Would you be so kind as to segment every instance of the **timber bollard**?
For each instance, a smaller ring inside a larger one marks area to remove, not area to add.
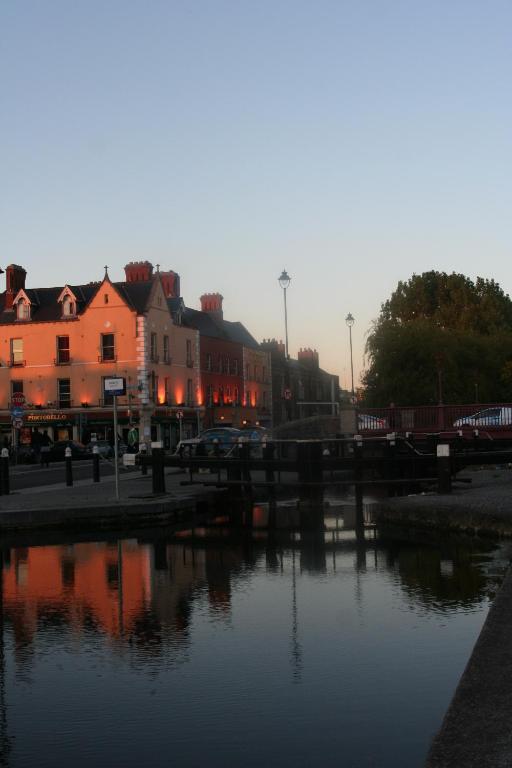
[[[226,473],[227,471],[227,480],[235,483],[236,484],[230,487],[230,493],[233,497],[237,497],[241,495],[241,487],[240,483],[242,475],[241,474],[241,467],[240,438],[238,438],[238,442],[233,453],[234,457],[232,463],[228,463]]]
[[[93,448],[93,482],[100,482],[100,468],[99,459],[100,459],[98,446],[96,444]]]
[[[165,493],[164,457],[164,452],[162,448],[154,448],[152,451],[152,487],[153,493],[158,494]]]
[[[449,444],[441,444],[437,446],[437,463],[438,491],[439,494],[447,494],[451,492],[451,471],[450,448]]]
[[[145,443],[140,444],[141,466],[141,474],[143,475],[147,475],[148,471],[148,469],[147,465],[144,460],[146,458],[147,454],[147,447]]]
[[[386,435],[386,454],[387,458],[386,467],[387,491],[387,495],[390,497],[396,495],[396,488],[393,482],[395,478],[395,464],[396,442],[396,433],[393,432]]]
[[[9,477],[10,465],[9,451],[6,447],[1,450],[1,480],[2,492],[7,495],[10,493],[10,475]]]
[[[363,439],[361,435],[354,435],[354,443],[353,447],[354,453],[354,472],[355,490],[356,512],[356,536],[360,535],[364,535],[363,491]]]
[[[264,440],[262,450],[262,456],[265,461],[272,462],[274,458],[274,453],[275,447],[273,443],[270,443]],[[275,479],[274,470],[270,467],[266,465],[265,472],[265,476],[266,482],[273,483]]]
[[[65,450],[65,466],[66,486],[73,486],[72,460],[72,449],[68,446]]]

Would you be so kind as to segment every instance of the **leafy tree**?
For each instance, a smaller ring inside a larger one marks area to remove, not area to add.
[[[464,275],[430,271],[399,284],[389,300],[384,303],[368,337],[366,349],[369,366],[364,378],[365,402],[369,405],[387,405],[391,402],[404,405],[436,403],[440,401],[455,403],[482,401],[496,401],[512,399],[512,302],[495,281],[479,278],[474,282]]]

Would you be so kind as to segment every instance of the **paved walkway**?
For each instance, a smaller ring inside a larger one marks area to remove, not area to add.
[[[512,536],[512,468],[503,468],[475,470],[469,468],[460,473],[460,477],[471,479],[471,484],[455,483],[451,494],[441,495],[434,493],[397,497],[382,500],[378,514],[379,521],[396,523],[401,525],[433,528],[443,530],[504,536]]]
[[[123,520],[124,524],[162,518],[171,521],[179,510],[194,509],[199,500],[211,499],[218,492],[213,489],[206,490],[200,486],[181,486],[181,481],[186,479],[186,474],[171,468],[165,473],[166,493],[155,496],[152,492],[152,474],[144,475],[138,470],[120,472],[119,480],[119,501],[116,497],[114,476],[102,477],[98,484],[89,479],[76,481],[73,486],[67,487],[63,482],[15,491],[8,495],[0,495],[0,531],[57,526],[101,525]]]

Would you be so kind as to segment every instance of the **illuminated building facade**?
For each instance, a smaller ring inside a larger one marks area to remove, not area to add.
[[[118,398],[120,435],[125,435],[131,422],[138,426],[141,442],[161,440],[166,448],[176,441],[180,420],[182,434],[194,434],[202,415],[199,374],[199,333],[193,329],[174,324],[166,301],[171,292],[179,289],[179,277],[172,272],[154,272],[150,262],[136,262],[125,266],[126,281],[112,283],[106,270],[103,280],[94,283],[33,289],[26,286],[26,272],[21,266],[11,265],[6,268],[6,289],[0,296],[0,426],[4,436],[11,434],[11,419],[17,395],[24,395],[22,426],[14,430],[14,441],[30,442],[34,430],[46,429],[53,440],[70,438],[87,440],[94,433],[99,439],[108,437],[112,424],[113,401],[104,391],[104,378],[124,377],[127,385],[126,396]]]

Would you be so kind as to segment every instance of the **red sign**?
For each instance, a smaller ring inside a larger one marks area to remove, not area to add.
[[[292,394],[291,390],[287,388],[287,389],[284,390],[284,398],[288,400],[291,399],[292,395]]]
[[[26,399],[24,394],[20,392],[16,392],[12,394],[11,399],[11,403],[16,406],[21,406],[25,404]]]

